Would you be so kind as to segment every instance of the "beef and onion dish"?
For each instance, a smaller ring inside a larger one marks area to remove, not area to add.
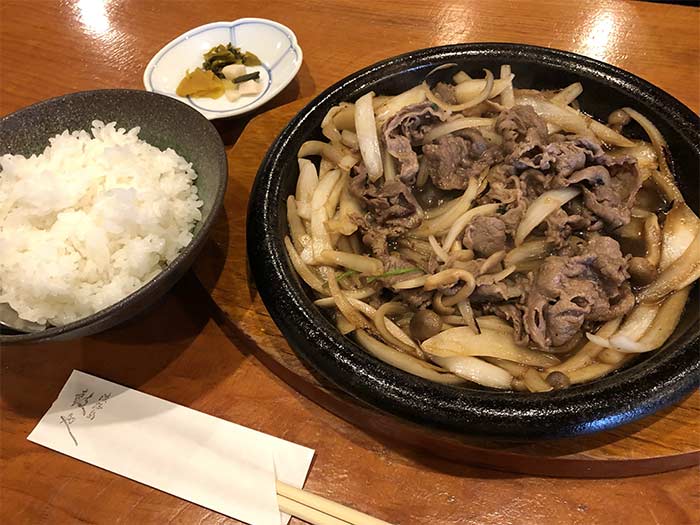
[[[394,97],[371,93],[332,108],[321,123],[325,141],[307,141],[299,151],[299,176],[295,193],[286,200],[289,234],[284,240],[290,260],[302,280],[318,294],[317,305],[329,310],[340,332],[354,338],[367,352],[402,370],[437,382],[536,392],[555,390],[597,379],[627,364],[634,356],[660,348],[678,324],[692,285],[700,275],[700,220],[686,204],[670,170],[667,145],[655,125],[632,108],[616,109],[604,124],[588,116],[577,101],[584,88],[578,82],[555,92],[516,88],[509,65],[503,65],[497,79],[488,69],[480,80],[458,71],[451,83],[422,83]],[[646,133],[648,141],[628,138],[632,122]]]

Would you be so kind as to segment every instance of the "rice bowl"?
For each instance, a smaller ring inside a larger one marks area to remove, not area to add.
[[[196,174],[188,162],[171,149],[161,150],[138,138],[139,128],[117,129],[116,124],[94,121],[91,132],[67,130],[51,139],[50,144],[42,154],[29,157],[7,154],[0,159],[0,302],[7,303],[26,321],[60,326],[90,315],[122,299],[157,275],[192,239],[191,229],[196,221],[201,219],[201,201],[193,184]]]
[[[160,271],[141,286],[116,302],[92,314],[59,326],[48,325],[41,331],[22,333],[0,325],[0,345],[44,341],[67,340],[98,333],[132,318],[152,305],[174,285],[187,271],[203,248],[213,225],[222,209],[227,183],[227,161],[223,143],[217,130],[195,110],[169,97],[140,90],[110,89],[71,93],[37,103],[0,118],[0,158],[8,154],[29,157],[43,153],[49,143],[49,139],[66,131],[86,130],[89,136],[94,121],[98,120],[105,123],[117,122],[117,128],[124,128],[126,132],[139,126],[138,137],[164,153],[170,148],[186,160],[198,176],[189,182],[196,188],[197,199],[203,203],[197,209],[201,217],[188,230],[187,237],[191,239],[172,260],[163,259],[160,263]]]

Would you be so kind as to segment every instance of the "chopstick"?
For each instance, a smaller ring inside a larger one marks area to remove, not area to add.
[[[324,513],[278,494],[278,503],[280,511],[303,520],[313,525],[349,525],[349,523]]]
[[[278,480],[276,486],[280,511],[304,520],[313,525],[392,525],[386,522],[317,495],[286,484]]]

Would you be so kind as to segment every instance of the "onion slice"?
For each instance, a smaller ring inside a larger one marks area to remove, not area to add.
[[[386,329],[390,335],[407,347],[415,354],[422,354],[422,352],[419,348],[401,328],[388,318],[385,318],[384,321]],[[374,322],[378,310],[366,303],[356,299],[349,297],[347,299],[350,304],[359,311]]]
[[[310,247],[311,241],[311,237],[307,234],[306,229],[298,213],[296,203],[295,197],[289,194],[287,201],[287,219],[289,226],[289,231],[296,250],[301,253],[305,248]]]
[[[509,109],[513,107],[515,103],[514,100],[514,95],[513,91],[512,80],[514,77],[511,73],[511,67],[507,64],[503,64],[500,69],[500,80],[504,80],[507,81],[506,86],[501,94],[501,105],[504,107]]]
[[[586,334],[589,340],[587,344],[567,360],[560,364],[547,370],[550,371],[561,371],[567,373],[573,370],[579,369],[592,363],[597,355],[608,345],[608,338],[615,333],[619,326],[621,321],[621,316],[603,324],[595,334]],[[605,343],[601,345],[594,341],[599,341]]]
[[[379,291],[375,288],[368,287],[351,290],[342,290],[346,297],[356,299],[364,299],[376,294]],[[331,297],[323,297],[325,298],[318,299],[314,301],[314,304],[321,307],[335,307],[335,300]]]
[[[449,373],[443,373],[436,370],[427,363],[408,354],[403,353],[379,341],[363,330],[355,330],[355,336],[358,342],[369,354],[382,361],[388,364],[406,372],[438,383],[454,385],[464,383],[464,379],[453,374]]]
[[[681,202],[677,202],[667,215],[662,234],[663,237],[659,269],[663,271],[672,263],[685,252],[700,229],[700,220],[686,204]]]
[[[430,235],[438,236],[448,231],[456,220],[471,208],[473,202],[477,195],[482,178],[486,176],[487,170],[485,170],[478,181],[475,177],[470,179],[467,187],[463,195],[444,206],[449,206],[445,212],[431,218],[424,220],[420,226],[411,232],[411,235],[421,238],[426,238]]]
[[[577,384],[586,383],[598,378],[608,375],[611,372],[621,367],[629,360],[631,356],[625,356],[626,358],[617,362],[612,364],[602,363],[595,363],[572,371],[567,374],[569,377],[571,384]]]
[[[523,375],[524,383],[531,392],[545,392],[553,390],[553,387],[546,382],[542,377],[538,371],[533,368],[528,368]]]
[[[528,207],[524,217],[518,226],[515,237],[515,245],[520,246],[528,235],[543,221],[553,212],[567,202],[578,196],[581,190],[575,187],[567,187],[548,191],[542,194]]]
[[[549,101],[560,106],[567,106],[573,102],[583,91],[583,87],[580,82],[576,82],[571,84],[554,95]]]
[[[491,118],[472,117],[468,118],[460,118],[434,126],[430,130],[424,137],[422,144],[428,144],[441,137],[462,129],[471,128],[490,127],[494,125],[495,119]]]
[[[649,137],[656,152],[659,171],[652,171],[652,177],[654,181],[664,193],[668,200],[676,202],[685,202],[682,194],[676,185],[674,177],[667,163],[665,153],[668,149],[667,143],[658,129],[643,115],[631,108],[626,107],[621,109],[625,112],[642,127]]]
[[[330,236],[326,226],[328,217],[326,205],[341,175],[340,170],[331,170],[319,182],[314,191],[311,201],[311,212],[309,232],[311,236],[311,243],[312,251],[315,261],[323,251],[332,249],[332,244]]]
[[[481,92],[473,98],[468,100],[463,103],[454,105],[446,103],[433,93],[425,82],[422,84],[425,90],[426,98],[445,111],[458,112],[471,108],[490,98],[494,83],[494,77],[490,70],[485,69],[485,85]]]
[[[639,304],[634,309],[627,317],[625,321],[615,333],[615,336],[621,335],[635,340],[639,339],[649,328],[656,318],[659,311],[659,306],[655,304],[650,305],[646,304]]]
[[[500,331],[511,334],[514,332],[512,325],[504,320],[494,315],[489,315],[476,318],[476,322],[478,323],[480,328],[489,329],[493,331]]]
[[[657,216],[654,214],[650,214],[644,221],[644,239],[646,247],[646,258],[653,267],[658,267],[660,261],[661,253],[662,235]]]
[[[384,270],[383,263],[378,259],[364,255],[349,253],[343,251],[329,250],[322,251],[317,259],[320,264],[339,266],[354,270],[366,275],[378,275],[382,274]]]
[[[498,330],[494,330],[490,327],[480,325],[482,333],[476,334],[469,326],[462,326],[448,329],[422,342],[422,349],[432,357],[467,356],[482,356],[495,357],[533,366],[547,367],[557,365],[560,361],[553,356],[544,352],[536,351],[516,345],[511,333]]]
[[[327,278],[327,282],[330,293],[333,298],[338,309],[349,322],[356,328],[368,328],[369,324],[356,308],[350,304],[349,299],[340,289],[336,279],[335,271],[329,267],[322,267],[322,273],[325,268],[325,274]]]
[[[517,267],[519,263],[541,259],[548,255],[553,245],[553,243],[544,239],[534,239],[524,243],[508,252],[505,257],[503,262],[505,266],[510,266],[514,265]]]
[[[316,168],[312,162],[307,159],[298,158],[299,172],[295,195],[299,216],[308,220],[311,212],[310,205],[312,196],[317,185],[318,185],[319,179]]]
[[[477,216],[492,215],[496,213],[501,205],[500,203],[492,203],[479,206],[467,211],[463,214],[453,223],[444,239],[442,247],[445,250],[449,250],[459,235],[470,222]]]
[[[607,144],[624,147],[633,147],[634,143],[616,131],[568,106],[560,106],[547,100],[539,93],[534,94],[529,91],[516,93],[516,104],[530,105],[539,116],[549,123],[553,124],[567,131],[584,135],[594,135]]]
[[[685,288],[675,293],[667,299],[659,309],[657,314],[653,322],[649,328],[639,340],[635,341],[633,337],[621,334],[617,334],[609,339],[611,344],[616,350],[625,353],[637,353],[648,352],[660,348],[664,343],[672,334],[678,323],[684,310],[690,290],[690,286],[686,286]]]
[[[383,173],[383,166],[377,131],[376,123],[372,101],[374,94],[373,92],[369,92],[358,99],[355,104],[355,125],[360,151],[369,175],[370,181],[376,181]]]
[[[288,236],[286,236],[284,240],[288,255],[296,271],[309,286],[317,292],[323,295],[328,295],[329,292],[324,287],[323,283],[311,270],[301,258],[295,248]]]
[[[422,85],[418,85],[400,94],[390,98],[390,99],[376,109],[376,120],[380,123],[384,123],[406,106],[420,103],[424,101],[426,97],[425,90]]]
[[[473,79],[462,76],[460,81],[455,87],[455,96],[458,102],[464,103],[476,97],[483,92],[487,83],[487,79]],[[501,94],[512,82],[515,76],[511,73],[510,77],[495,79],[489,96],[494,97]]]
[[[419,358],[424,357],[424,354],[403,331],[388,318],[389,314],[405,313],[408,309],[401,302],[391,302],[386,302],[376,309],[372,319],[374,326],[384,341],[395,347],[399,350],[412,354]],[[390,330],[387,323],[391,323],[395,330]],[[397,329],[400,336],[394,335]]]
[[[423,287],[428,277],[426,274],[421,276],[415,277],[399,281],[391,285],[392,288],[396,290],[402,290]]]
[[[598,346],[605,348],[611,348],[611,344],[609,340],[605,338],[598,335],[587,332],[586,335],[590,342]]]
[[[433,361],[456,375],[483,386],[500,389],[510,389],[513,378],[511,374],[501,368],[474,357],[462,356],[451,356],[447,357],[434,357]]]
[[[700,231],[697,232],[693,240],[682,255],[661,272],[657,279],[646,288],[642,290],[638,296],[639,302],[650,303],[657,302],[672,292],[677,291],[691,283],[700,276]]]

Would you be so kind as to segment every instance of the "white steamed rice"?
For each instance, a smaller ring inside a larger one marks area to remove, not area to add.
[[[3,155],[0,159],[0,303],[9,303],[25,321],[62,325],[90,315],[115,303],[142,286],[159,273],[192,239],[191,229],[201,217],[201,205],[194,182],[197,176],[190,163],[171,149],[163,151],[138,138],[139,127],[127,131],[116,128],[116,124],[93,121],[91,132],[67,130],[50,140],[50,146],[39,156]]]

